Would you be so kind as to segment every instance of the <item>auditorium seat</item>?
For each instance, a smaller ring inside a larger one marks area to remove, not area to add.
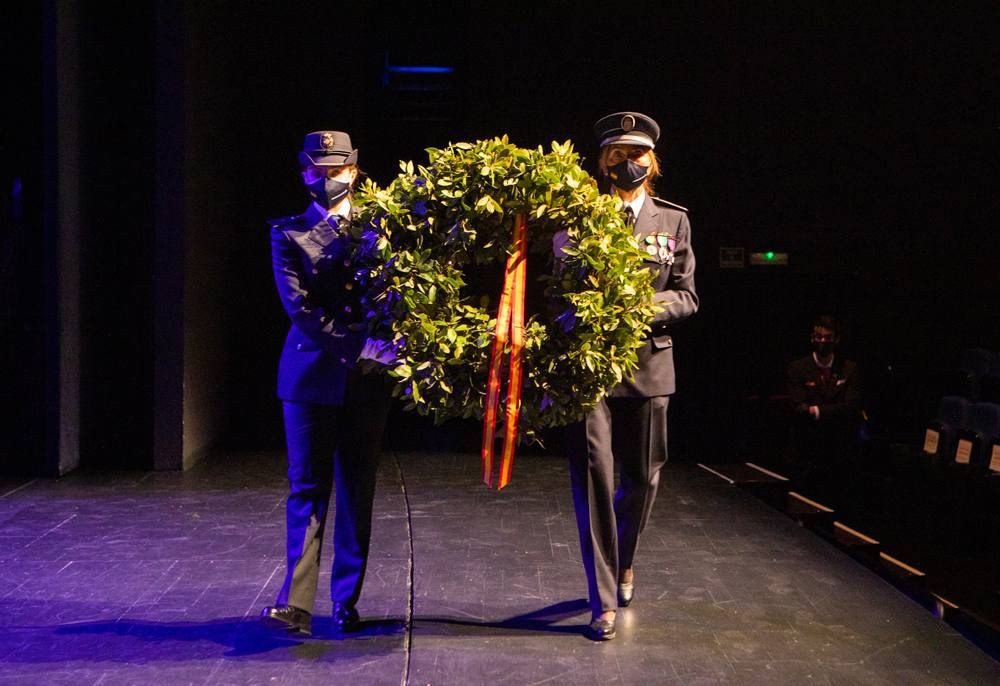
[[[988,402],[980,402],[974,404],[971,409],[969,419],[969,427],[966,431],[974,432],[978,443],[975,447],[972,457],[971,463],[977,465],[988,466],[990,461],[990,450],[993,444],[1000,436],[1000,405]]]
[[[955,495],[961,476],[970,470],[954,463],[957,433],[967,428],[972,403],[968,399],[958,396],[944,396],[940,401],[936,418],[927,424],[923,449],[918,459],[905,461],[895,472],[889,496],[895,504],[898,527],[913,531],[929,530],[929,535],[940,536],[953,529],[956,511],[953,505],[957,499]]]
[[[987,469],[986,476],[982,481],[984,512],[978,524],[982,529],[987,540],[984,546],[987,558],[1000,570],[1000,427],[993,427],[998,432],[992,439],[987,441],[984,447],[984,463]],[[998,421],[995,414],[991,420]],[[982,403],[989,405],[998,406],[993,403]]]
[[[970,409],[967,429],[957,431],[954,459],[945,478],[942,514],[950,520],[949,513],[953,513],[953,523],[944,533],[957,542],[961,557],[980,558],[988,555],[990,545],[986,540],[987,533],[984,525],[990,518],[989,513],[995,498],[986,482],[989,472],[990,452],[1000,433],[1000,406],[992,403],[975,403]]]
[[[995,476],[1000,477],[1000,436],[992,441],[986,448],[985,452],[986,454],[985,461],[990,472]]]
[[[968,399],[958,396],[946,396],[941,399],[936,420],[929,423],[925,435],[924,452],[932,456],[937,460],[951,461],[956,447],[956,439],[958,432],[968,428],[972,404]]]
[[[968,427],[956,432],[956,440],[955,463],[978,467],[984,466],[986,462],[986,448],[997,435],[1000,424],[1000,407],[992,403],[974,403],[970,409]]]

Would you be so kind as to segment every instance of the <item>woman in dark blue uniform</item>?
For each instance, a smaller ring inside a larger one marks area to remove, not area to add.
[[[674,390],[673,344],[668,326],[697,312],[698,304],[694,283],[695,260],[691,250],[689,222],[684,208],[652,196],[652,183],[660,172],[653,148],[659,136],[659,127],[650,117],[634,112],[621,112],[602,118],[594,128],[601,149],[599,183],[622,199],[635,236],[647,254],[644,264],[653,273],[654,303],[663,310],[654,316],[648,340],[638,352],[638,363],[633,380],[624,380],[608,393],[586,420],[566,428],[573,495],[592,612],[590,637],[600,641],[615,637],[615,610],[630,605],[634,593],[633,560],[640,535],[647,522],[658,487],[660,469],[667,459],[667,403]],[[614,458],[620,462],[620,487],[614,492]]]
[[[392,388],[382,373],[361,374],[358,358],[388,362],[392,357],[367,340],[349,230],[352,212],[350,191],[358,176],[357,153],[345,132],[323,131],[309,134],[299,155],[303,178],[313,202],[304,214],[270,221],[273,269],[279,296],[292,322],[279,363],[278,396],[282,399],[288,452],[290,493],[286,503],[288,571],[274,606],[264,608],[260,621],[264,626],[309,635],[316,592],[325,524],[332,488],[336,481],[336,504],[331,592],[334,626],[344,632],[356,627],[359,620],[355,605],[361,592],[368,556],[376,472]]]

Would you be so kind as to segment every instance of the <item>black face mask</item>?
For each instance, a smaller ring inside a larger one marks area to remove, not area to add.
[[[835,345],[833,342],[827,341],[813,341],[812,344],[813,349],[820,357],[827,357],[834,353]]]
[[[647,178],[649,167],[637,163],[628,159],[626,159],[621,162],[613,166],[608,167],[608,175],[613,185],[617,188],[626,192],[631,191],[639,187]]]
[[[350,190],[350,184],[347,182],[340,181],[329,178],[322,178],[311,184],[307,184],[307,189],[311,197],[320,205],[329,210],[335,208],[348,194]]]

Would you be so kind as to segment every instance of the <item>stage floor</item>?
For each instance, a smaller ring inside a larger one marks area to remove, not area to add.
[[[364,631],[342,637],[331,633],[328,555],[311,639],[298,639],[261,629],[256,619],[261,607],[272,602],[284,575],[284,458],[277,452],[209,458],[186,473],[71,474],[58,480],[0,482],[0,684],[403,684],[745,684],[999,684],[1000,666],[961,636],[854,561],[751,496],[688,463],[667,463],[655,509],[636,558],[636,600],[619,614],[617,639],[597,644],[583,637],[589,614],[566,465],[560,457],[516,457],[511,485],[497,493],[480,484],[477,454],[386,453],[382,458],[370,568],[358,609],[367,623]]]

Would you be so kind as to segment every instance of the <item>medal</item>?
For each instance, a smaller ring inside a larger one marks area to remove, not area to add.
[[[668,233],[654,232],[646,236],[645,240],[646,246],[646,252],[651,256],[655,258],[657,257],[669,265],[674,263],[674,249],[676,245],[676,239]]]

